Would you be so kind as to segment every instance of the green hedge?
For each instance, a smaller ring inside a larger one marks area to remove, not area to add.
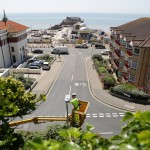
[[[112,92],[123,96],[139,100],[146,100],[150,99],[150,96],[142,91],[139,90],[134,86],[130,84],[122,84],[118,85],[110,89],[110,92]]]
[[[95,54],[92,56],[92,60],[97,59],[98,61],[102,61],[103,59],[101,55]]]
[[[104,84],[104,89],[109,89],[110,87],[114,87],[116,85],[116,81],[114,77],[110,75],[107,75],[101,78],[103,79],[101,80]]]
[[[106,68],[104,67],[98,67],[97,71],[98,71],[99,74],[107,74],[108,72]]]

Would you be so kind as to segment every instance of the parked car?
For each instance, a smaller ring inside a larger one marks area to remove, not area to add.
[[[107,48],[103,45],[99,44],[95,44],[95,48],[98,49],[105,49]]]
[[[39,62],[42,66],[45,61],[45,60],[34,59],[30,59],[29,63],[30,61],[30,63],[37,62]]]
[[[32,53],[43,53],[43,50],[39,49],[36,49],[32,50]]]
[[[48,62],[44,62],[42,66],[42,69],[45,70],[50,70],[51,66],[52,65]]]
[[[40,69],[42,65],[38,62],[36,60],[35,62],[29,63],[27,67],[30,68],[30,66],[38,66]]]
[[[102,51],[101,50],[101,55],[109,55],[110,54],[110,50],[106,50],[106,49]]]
[[[57,47],[53,47],[55,48],[51,50],[51,54],[69,54],[68,49],[68,47],[66,46],[55,46]]]
[[[76,43],[75,48],[87,48],[89,47],[85,44],[77,44]]]
[[[28,68],[33,69],[40,69],[40,67],[38,66],[33,66],[35,65],[31,66],[33,65],[29,66]]]

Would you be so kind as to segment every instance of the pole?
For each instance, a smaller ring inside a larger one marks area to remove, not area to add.
[[[70,95],[66,95],[65,97],[66,107],[67,121],[67,125],[69,126],[69,122],[68,109],[68,104],[70,97]]]
[[[68,112],[68,102],[66,100],[66,111],[67,115],[66,113],[67,117],[67,124],[69,127],[69,123]]]

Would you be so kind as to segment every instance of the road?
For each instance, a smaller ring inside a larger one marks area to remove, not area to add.
[[[72,93],[77,93],[77,97],[82,100],[88,101],[90,102],[90,106],[88,111],[86,120],[82,128],[85,129],[86,127],[86,123],[88,123],[94,125],[95,129],[93,131],[97,133],[101,134],[106,137],[110,137],[111,136],[119,133],[120,131],[121,125],[120,121],[124,115],[124,111],[118,110],[107,105],[102,103],[93,96],[89,88],[88,80],[88,76],[86,70],[86,65],[85,65],[87,57],[91,57],[93,54],[100,53],[100,49],[96,50],[91,48],[87,49],[78,49],[70,48],[69,51],[69,55],[66,55],[60,56],[65,58],[65,62],[61,71],[55,83],[52,88],[49,92],[47,96],[47,101],[41,104],[33,114],[26,116],[27,118],[35,116],[65,116],[66,114],[65,96]],[[35,126],[35,125],[31,123],[31,124],[22,125],[23,129],[30,130],[40,130],[45,129],[48,125],[53,123],[48,123],[40,124]],[[70,103],[69,108],[69,112],[71,112],[72,106]],[[46,48],[44,53],[46,53]]]

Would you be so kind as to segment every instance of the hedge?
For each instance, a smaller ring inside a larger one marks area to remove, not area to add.
[[[110,92],[114,93],[127,97],[139,100],[146,100],[146,101],[150,99],[150,96],[142,91],[139,90],[134,86],[130,84],[121,84],[119,85],[118,85],[110,89]]]

